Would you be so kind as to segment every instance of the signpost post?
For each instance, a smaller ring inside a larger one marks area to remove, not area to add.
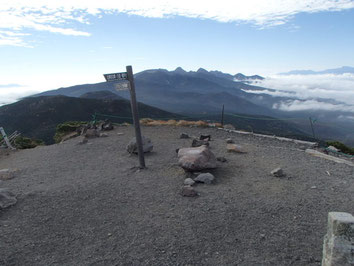
[[[119,73],[105,74],[104,75],[105,78],[107,82],[113,82],[126,80],[129,81],[130,92],[131,98],[131,107],[133,119],[135,130],[136,141],[138,150],[139,164],[139,166],[141,169],[145,168],[145,161],[143,151],[143,145],[141,133],[139,117],[136,98],[134,79],[132,68],[132,66],[126,66],[126,72]]]

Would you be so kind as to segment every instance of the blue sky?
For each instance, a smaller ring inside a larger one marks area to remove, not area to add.
[[[306,0],[301,1],[283,0],[214,1],[156,0],[147,1],[129,0],[113,1],[109,0],[93,1],[74,0],[70,1],[53,1],[33,0],[29,3],[23,0],[1,0],[0,15],[0,98],[10,94],[12,98],[34,91],[41,91],[66,86],[103,81],[103,73],[124,71],[126,65],[132,65],[135,72],[153,68],[164,68],[172,70],[179,66],[187,70],[196,70],[201,67],[211,70],[219,70],[230,73],[258,74],[266,76],[295,69],[308,69],[319,70],[338,67],[345,65],[354,66],[354,1],[344,0]]]

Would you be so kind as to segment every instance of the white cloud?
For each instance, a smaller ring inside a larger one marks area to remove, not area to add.
[[[261,27],[282,25],[287,22],[295,15],[302,12],[312,13],[324,11],[337,11],[354,8],[354,1],[350,0],[249,0],[197,0],[193,1],[185,0],[122,0],[118,1],[114,0],[102,0],[98,1],[92,0],[51,1],[45,0],[5,0],[1,2],[0,11],[0,29],[12,31],[22,31],[27,29],[79,36],[89,36],[90,33],[74,29],[72,23],[75,22],[89,24],[89,20],[90,16],[102,17],[103,14],[110,13],[123,13],[127,14],[153,18],[159,18],[175,16],[182,16],[192,18],[209,19],[221,22],[251,23]],[[0,45],[10,45],[25,46],[25,42],[18,36],[14,39],[9,36],[0,36]]]
[[[321,102],[316,100],[290,100],[288,101],[282,101],[273,105],[273,109],[278,109],[284,111],[294,111],[315,110],[319,110],[336,111],[353,112],[354,114],[354,106],[347,105],[343,104],[334,104],[325,102]]]
[[[251,91],[247,90],[246,92],[258,94],[264,93],[274,96],[286,97],[303,100],[301,101],[284,102],[272,107],[284,110],[303,110],[307,109],[340,110],[354,112],[354,74],[346,73],[347,74],[336,75],[332,74],[312,75],[277,75],[269,77],[262,81],[258,81],[255,85],[276,90],[274,91],[268,90],[260,91]],[[320,99],[327,99],[326,103],[320,100]],[[330,100],[334,103],[331,103],[327,100]],[[335,101],[341,104],[335,104]]]

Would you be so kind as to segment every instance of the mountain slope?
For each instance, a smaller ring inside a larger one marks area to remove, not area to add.
[[[130,102],[124,99],[118,100],[110,100],[90,99],[61,96],[41,96],[39,97],[30,97],[15,103],[0,107],[0,123],[5,129],[9,133],[17,130],[26,136],[38,138],[43,140],[48,144],[53,143],[53,138],[57,124],[67,121],[92,121],[92,116],[95,112],[122,117],[120,118],[108,118],[112,121],[117,122],[127,122],[132,123],[131,116]],[[140,103],[138,104],[140,117],[161,118],[177,118],[180,116]]]

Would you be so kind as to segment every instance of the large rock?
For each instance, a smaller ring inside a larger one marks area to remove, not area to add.
[[[4,209],[16,204],[17,203],[17,199],[16,199],[15,195],[6,189],[2,188],[0,188],[0,209]]]
[[[178,153],[179,165],[184,169],[188,171],[197,171],[201,170],[206,169],[216,168],[216,159],[214,155],[209,149],[207,146],[203,145],[203,146],[192,148],[183,148],[179,149]]]
[[[208,184],[210,184],[214,181],[215,177],[210,173],[202,173],[198,175],[194,180],[196,182]]]
[[[153,146],[151,140],[149,138],[142,136],[143,147],[143,151],[144,153],[151,152],[153,150]],[[135,136],[129,143],[127,146],[127,150],[129,153],[133,153],[137,154],[138,152],[137,144]]]

